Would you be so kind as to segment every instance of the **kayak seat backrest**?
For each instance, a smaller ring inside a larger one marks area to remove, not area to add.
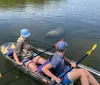
[[[13,51],[15,47],[16,46],[12,43],[13,44],[8,44],[7,47],[8,52],[6,54],[7,56],[11,56],[13,53]]]
[[[51,59],[47,59],[46,62],[45,61],[42,65],[38,66],[37,72],[40,73],[42,72],[42,68],[51,61],[49,60]]]
[[[13,44],[10,44],[2,46],[1,51],[4,55],[11,56],[13,53],[13,51],[15,47],[16,46],[12,43]]]
[[[6,54],[7,56],[11,56],[13,53],[13,49],[9,49],[7,53]]]

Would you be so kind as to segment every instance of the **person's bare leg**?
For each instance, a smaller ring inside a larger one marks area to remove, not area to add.
[[[33,63],[30,59],[29,61],[25,63],[25,66],[32,70],[34,72],[38,71],[37,70],[37,65],[34,64],[36,63]]]
[[[91,73],[86,70],[85,71],[88,77],[89,83],[93,85],[100,85],[97,81],[92,75]]]
[[[43,64],[46,60],[39,56],[38,56],[34,58],[33,59],[32,61],[36,63]]]
[[[80,78],[82,85],[89,85],[89,82],[86,74],[84,70],[85,69],[73,69],[72,71],[68,73],[68,76],[71,81],[73,81],[79,78]]]

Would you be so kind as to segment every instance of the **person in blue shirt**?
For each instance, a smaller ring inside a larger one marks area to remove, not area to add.
[[[42,70],[45,74],[53,79],[58,83],[62,83],[63,82],[67,84],[70,84],[77,79],[80,78],[82,85],[90,85],[88,84],[95,85],[99,85],[99,83],[97,81],[87,70],[80,68],[79,69],[75,68],[76,67],[76,64],[72,62],[68,58],[64,57],[64,54],[66,50],[66,46],[69,44],[65,43],[67,42],[61,41],[57,43],[56,47],[56,51],[50,63],[49,63],[42,68]],[[65,80],[61,80],[59,77],[63,72],[64,74],[64,71],[69,69],[70,68],[66,67],[65,62],[66,60],[70,65],[71,63],[71,67],[75,67],[74,68],[74,69],[69,72],[65,75],[63,79]],[[56,76],[49,70],[52,68],[55,70]]]

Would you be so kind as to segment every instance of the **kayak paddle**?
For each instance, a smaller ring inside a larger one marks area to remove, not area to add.
[[[93,50],[97,47],[97,44],[94,44],[91,50],[87,52],[85,56],[84,56],[75,64],[77,65],[85,58],[89,55],[90,55]],[[59,77],[62,78],[63,77],[69,72],[73,69],[73,67],[67,71],[62,75]]]

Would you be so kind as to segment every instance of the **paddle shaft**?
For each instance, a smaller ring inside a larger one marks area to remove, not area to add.
[[[1,74],[3,75],[11,71],[21,65],[18,65],[10,69],[9,70],[2,73]]]
[[[77,65],[87,56],[89,55],[87,54],[79,60],[76,64]]]
[[[46,52],[54,48],[54,46],[52,46],[52,47],[40,53],[33,57],[33,58],[37,56],[40,55],[41,55]],[[16,65],[16,66],[10,69],[9,70],[2,73],[1,74],[3,75],[11,71],[19,66],[22,66],[20,65]],[[23,62],[23,64],[28,61],[32,59],[32,58],[29,58],[29,59]]]

